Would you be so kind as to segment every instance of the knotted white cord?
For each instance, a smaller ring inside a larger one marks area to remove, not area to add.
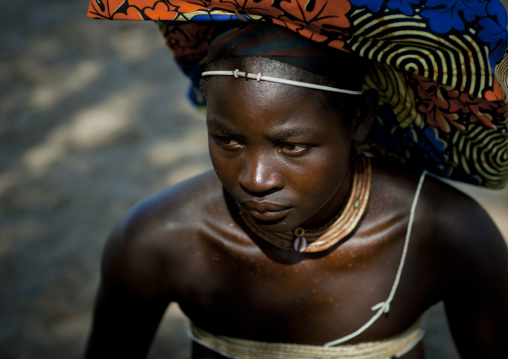
[[[356,331],[348,335],[323,345],[326,347],[337,345],[347,341],[361,334],[366,330],[384,313],[388,313],[390,309],[390,304],[393,299],[399,283],[404,265],[409,243],[416,207],[423,183],[425,177],[428,171],[424,170],[421,175],[415,194],[411,208],[407,232],[406,233],[405,242],[398,270],[390,293],[386,301],[378,303],[371,308],[372,311],[377,311],[369,321]]]

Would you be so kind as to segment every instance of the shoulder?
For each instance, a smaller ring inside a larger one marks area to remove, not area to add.
[[[469,196],[445,181],[429,173],[423,176],[421,172],[409,172],[401,166],[383,162],[374,162],[374,173],[379,177],[373,181],[373,189],[378,182],[377,189],[383,193],[375,195],[385,199],[380,203],[392,212],[401,211],[405,212],[405,216],[409,217],[411,206],[415,204],[415,213],[411,237],[420,250],[424,250],[428,255],[433,257],[437,264],[441,264],[440,268],[448,273],[460,276],[476,266],[475,270],[493,268],[496,262],[496,270],[501,270],[506,265],[508,254],[505,241],[494,223],[484,208]],[[421,189],[417,189],[421,181]]]
[[[420,226],[429,226],[426,230],[427,237],[435,248],[436,259],[439,259],[443,273],[447,273],[448,290],[457,290],[456,286],[476,284],[483,284],[490,285],[495,278],[505,280],[508,290],[508,250],[505,240],[486,210],[478,203],[468,195],[449,184],[429,174],[422,189]]]
[[[435,236],[452,242],[456,239],[463,242],[465,238],[474,237],[480,230],[484,237],[500,237],[499,232],[485,209],[469,196],[455,187],[451,183],[432,174],[407,170],[404,166],[382,161],[374,161],[374,172],[378,178],[373,181],[378,183],[377,190],[383,192],[381,196],[390,197],[389,201],[396,206],[403,206],[408,212],[414,202],[416,206],[415,220],[423,221],[436,230]],[[421,188],[418,187],[421,181]]]
[[[423,220],[432,225],[433,235],[443,244],[443,248],[454,253],[454,258],[458,261],[463,260],[471,264],[471,260],[484,261],[488,260],[486,256],[493,256],[493,258],[505,255],[507,251],[505,242],[500,232],[486,210],[472,198],[452,185],[432,175],[428,174],[422,189],[421,203]]]
[[[119,283],[127,287],[144,292],[148,295],[154,295],[170,289],[163,286],[172,282],[168,275],[180,260],[185,256],[181,254],[189,250],[199,239],[200,228],[198,224],[206,220],[207,213],[221,206],[223,202],[222,187],[212,171],[167,188],[144,199],[135,205],[131,209],[115,228],[108,239],[103,255],[102,268],[103,282]]]
[[[148,239],[154,240],[161,235],[165,236],[170,233],[181,230],[193,230],[189,224],[198,222],[200,218],[206,214],[208,210],[218,205],[218,201],[222,201],[222,187],[214,172],[210,171],[203,174],[171,186],[145,198],[132,207],[120,224],[123,239],[136,242],[140,241],[149,243]]]

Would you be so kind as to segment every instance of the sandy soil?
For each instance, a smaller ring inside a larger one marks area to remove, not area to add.
[[[42,5],[34,0],[1,2],[0,23],[0,218],[0,358],[66,359],[80,356],[86,339],[95,292],[98,282],[100,254],[108,232],[130,206],[147,195],[211,167],[206,152],[206,139],[203,117],[191,108],[184,97],[185,79],[177,70],[154,25],[146,23],[93,21],[85,17],[87,1],[46,0]],[[188,341],[185,334],[186,320],[174,306],[165,316],[149,358],[185,358],[188,354]],[[427,325],[429,333],[426,344],[431,358],[456,358],[442,315],[442,308],[432,309]],[[508,239],[508,189],[497,192],[461,186],[484,204]]]

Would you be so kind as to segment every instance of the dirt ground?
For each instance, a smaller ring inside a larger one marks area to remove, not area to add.
[[[210,168],[206,152],[206,135],[202,116],[191,108],[184,96],[187,81],[178,71],[154,24],[146,23],[97,21],[86,18],[87,2],[58,0],[10,2],[0,0],[0,168],[0,359],[16,358],[63,359],[80,357],[86,340],[96,287],[98,283],[100,254],[107,234],[127,209],[144,196]],[[148,358],[187,358],[189,352],[186,334],[186,320],[175,305],[167,312]],[[430,358],[457,358],[449,338],[441,307],[431,310],[427,323],[428,331],[426,343]],[[485,206],[508,239],[508,189],[496,192],[462,186]]]

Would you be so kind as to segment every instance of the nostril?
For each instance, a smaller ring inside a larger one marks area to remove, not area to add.
[[[240,183],[240,186],[243,191],[251,196],[256,197],[264,197],[276,192],[280,190],[282,188],[280,187],[274,187],[264,190],[261,191],[257,190],[253,190],[246,187]]]
[[[276,174],[272,174],[264,177],[261,173],[250,173],[250,175],[246,175],[242,177],[240,177],[239,184],[243,191],[244,191],[250,195],[258,197],[261,197],[279,190],[284,187],[283,182],[280,177]]]

